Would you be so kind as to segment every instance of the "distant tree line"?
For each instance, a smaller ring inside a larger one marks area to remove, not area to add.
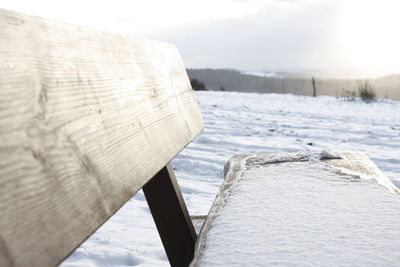
[[[192,79],[196,79],[204,84],[207,90],[220,91],[259,92],[257,93],[281,93],[312,96],[329,95],[340,97],[352,98],[359,97],[368,101],[381,97],[395,99],[400,99],[400,74],[396,75],[390,75],[378,78],[369,79],[369,84],[362,83],[357,79],[330,79],[314,77],[314,85],[312,82],[312,75],[299,77],[291,76],[264,77],[246,74],[236,70],[220,69],[187,69],[188,76]]]
[[[204,91],[207,90],[207,89],[204,83],[195,78],[193,79],[191,79],[190,82],[193,89],[194,90],[200,91]]]

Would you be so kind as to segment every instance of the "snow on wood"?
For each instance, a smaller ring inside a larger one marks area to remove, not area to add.
[[[111,216],[200,132],[202,128],[202,120],[186,72],[176,48],[171,45],[136,37],[116,35],[82,27],[63,24],[0,9],[0,161],[0,266],[51,266],[57,264]]]
[[[363,153],[291,153],[239,156],[233,157],[227,165],[225,182],[216,199],[201,233],[193,266],[274,266],[278,265],[315,266],[321,265],[340,266],[396,266],[400,257],[395,248],[400,247],[400,200],[399,191]]]

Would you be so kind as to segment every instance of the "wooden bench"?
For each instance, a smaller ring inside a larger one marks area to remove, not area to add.
[[[169,260],[172,266],[187,266],[192,258],[197,237],[169,162],[202,131],[203,125],[201,116],[183,64],[176,48],[172,45],[130,36],[123,36],[77,26],[68,25],[4,10],[0,10],[0,204],[0,266],[56,266],[97,229],[139,190],[143,189]]]
[[[174,46],[137,37],[116,35],[78,26],[68,25],[0,9],[0,167],[0,266],[56,266],[107,220],[142,187],[171,266],[205,266],[219,262],[223,266],[260,265],[260,258],[270,256],[271,263],[288,263],[273,259],[275,245],[267,239],[268,246],[262,243],[265,230],[260,222],[265,223],[264,212],[274,198],[264,199],[275,190],[263,191],[270,185],[280,185],[270,177],[284,180],[287,174],[300,179],[298,185],[303,185],[302,179],[309,179],[315,166],[301,165],[305,162],[321,161],[338,170],[350,170],[351,175],[372,177],[396,194],[400,191],[363,155],[355,153],[342,153],[332,158],[315,157],[301,154],[257,155],[235,156],[227,164],[225,181],[206,219],[197,243],[197,236],[169,162],[201,132],[203,125],[200,112],[179,54]],[[385,222],[384,226],[392,227],[390,241],[400,240],[395,227],[400,218]],[[244,210],[234,210],[244,205],[231,205],[237,195],[247,202]],[[241,228],[248,213],[256,218],[250,225]],[[242,246],[242,239],[248,234],[256,238]],[[250,189],[243,198],[242,192],[241,184]],[[384,198],[386,202],[397,203],[398,199]],[[283,190],[282,196],[290,197],[292,192]],[[227,220],[223,217],[233,212],[234,217]],[[277,218],[271,213],[269,224]],[[276,205],[279,210],[289,207]],[[248,181],[262,186],[248,185]],[[311,200],[316,199],[318,195],[312,195]],[[257,174],[257,180],[250,177]],[[306,237],[304,244],[310,243]],[[314,211],[312,207],[306,213]]]

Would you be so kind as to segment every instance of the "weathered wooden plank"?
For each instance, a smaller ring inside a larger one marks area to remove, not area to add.
[[[196,101],[178,52],[174,46],[137,37],[117,35],[87,28],[59,23],[0,9],[0,218],[0,266],[52,266],[59,262],[114,213],[201,131],[202,121]]]

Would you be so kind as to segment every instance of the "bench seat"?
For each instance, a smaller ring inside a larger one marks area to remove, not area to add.
[[[397,249],[400,245],[400,199],[398,190],[363,153],[345,152],[332,154],[324,152],[309,154],[302,153],[292,154],[243,155],[234,157],[227,163],[225,171],[225,181],[212,207],[200,234],[192,266],[271,266],[282,265],[319,266],[323,265],[340,266],[394,266],[398,264],[400,257]]]

